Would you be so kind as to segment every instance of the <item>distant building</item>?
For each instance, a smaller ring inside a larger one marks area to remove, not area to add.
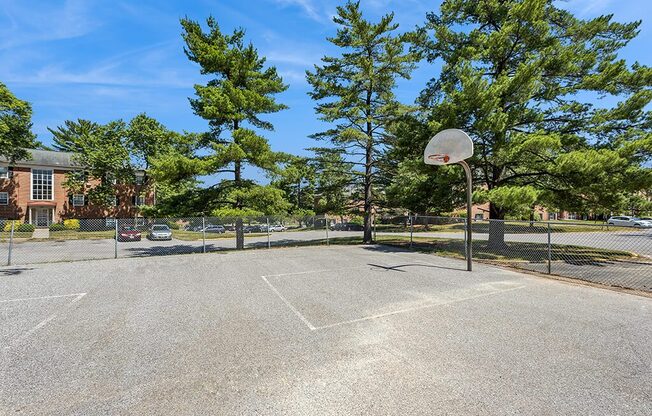
[[[70,218],[106,218],[108,222],[116,218],[137,217],[141,205],[154,205],[155,199],[153,191],[148,191],[142,183],[144,172],[139,172],[135,184],[115,184],[115,199],[106,206],[95,205],[88,199],[87,195],[70,193],[63,185],[69,172],[85,169],[74,162],[72,153],[30,149],[31,159],[10,163],[5,159],[0,158],[0,219],[16,219],[41,227],[46,227],[55,222]],[[90,180],[91,187],[94,182]]]

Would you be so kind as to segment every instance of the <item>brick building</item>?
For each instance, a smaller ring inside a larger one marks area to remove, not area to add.
[[[72,153],[30,149],[31,159],[18,161],[12,164],[5,159],[0,158],[0,219],[16,219],[41,227],[46,227],[55,222],[59,222],[69,218],[132,218],[138,216],[141,205],[152,205],[156,202],[154,192],[145,188],[142,182],[145,172],[139,172],[136,176],[136,182],[132,184],[115,184],[115,200],[110,203],[108,207],[95,205],[83,194],[72,194],[63,186],[68,172],[84,169],[73,161]]]

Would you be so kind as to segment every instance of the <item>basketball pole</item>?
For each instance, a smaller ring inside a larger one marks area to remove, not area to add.
[[[466,218],[467,238],[466,242],[467,266],[467,271],[472,271],[472,173],[470,168],[466,161],[463,160],[457,163],[462,166],[464,170],[466,175],[467,185],[467,214]]]

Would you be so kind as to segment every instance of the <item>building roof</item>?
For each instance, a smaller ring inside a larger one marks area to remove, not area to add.
[[[52,167],[64,169],[78,168],[82,166],[75,162],[73,156],[75,154],[68,152],[33,149],[27,149],[31,156],[31,160],[18,160],[12,165],[19,166],[35,166]],[[7,159],[0,157],[0,162],[8,163]]]

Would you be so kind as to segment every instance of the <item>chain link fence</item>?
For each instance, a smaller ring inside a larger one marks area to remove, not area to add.
[[[14,220],[0,223],[0,264],[11,265],[83,260],[202,253],[241,249],[263,249],[295,246],[363,243],[363,226],[356,222],[348,222],[344,217],[323,216],[228,218],[209,217],[72,219],[40,229]],[[652,229],[569,221],[547,222],[473,220],[473,260],[609,285],[652,292]],[[374,241],[461,259],[466,257],[466,221],[462,218],[423,216],[376,217],[373,229]]]
[[[17,265],[54,262],[199,253],[207,253],[219,251],[241,249],[263,249],[275,247],[329,244],[331,235],[339,243],[349,242],[353,244],[362,242],[362,225],[347,223],[323,215],[299,217],[270,217],[233,218],[213,217],[135,218],[72,219],[38,228],[18,221],[7,221],[0,226],[0,265]]]
[[[573,278],[606,285],[652,292],[652,229],[646,228],[618,226],[584,221],[562,221],[552,222],[485,220],[472,220],[472,248],[474,260],[559,276]],[[393,224],[378,226],[377,242],[396,245],[465,259],[466,221],[461,218],[407,216],[384,220]]]

